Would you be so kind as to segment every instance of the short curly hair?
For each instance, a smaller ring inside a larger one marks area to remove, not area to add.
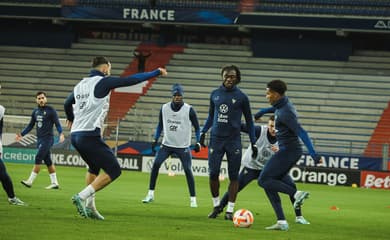
[[[238,67],[234,65],[226,65],[228,66],[224,66],[221,71],[221,76],[223,76],[223,73],[226,71],[230,71],[234,70],[236,73],[237,80],[236,84],[240,83],[241,79],[241,75],[240,71]]]
[[[280,80],[276,79],[278,80],[274,80],[270,81],[267,85],[267,89],[268,88],[272,91],[279,93],[280,95],[284,95],[287,90],[287,85],[284,81]]]

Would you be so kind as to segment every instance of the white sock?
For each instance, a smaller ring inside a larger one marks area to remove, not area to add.
[[[94,193],[86,199],[86,207],[96,210],[95,199],[95,193]]]
[[[195,196],[191,196],[190,199],[191,202],[195,202],[196,204],[196,197]]]
[[[228,203],[226,212],[228,212],[233,213],[234,209],[235,202],[234,204],[234,202],[230,202],[230,200]]]
[[[280,224],[287,224],[287,221],[285,220],[277,220],[277,223]]]
[[[213,204],[214,208],[215,207],[220,205],[220,201],[219,196],[212,198]]]
[[[85,188],[78,194],[81,199],[84,200],[85,200],[90,196],[95,193],[95,189],[90,185],[89,185]]]
[[[51,178],[51,183],[54,184],[59,185],[58,182],[55,171],[54,173],[49,174],[50,180]]]
[[[148,192],[148,196],[153,197],[154,197],[154,190],[149,190]]]
[[[36,178],[38,174],[33,171],[32,171],[30,175],[30,176],[27,181],[32,184],[33,182]]]

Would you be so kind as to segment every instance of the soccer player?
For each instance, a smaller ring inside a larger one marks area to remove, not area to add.
[[[3,119],[5,111],[5,109],[1,104],[0,106],[0,180],[3,187],[8,197],[8,200],[9,204],[22,206],[26,206],[27,204],[15,196],[12,180],[7,172],[4,162],[2,160],[2,140],[1,142],[2,137],[3,123]]]
[[[38,175],[40,171],[40,165],[43,161],[46,165],[50,176],[51,184],[45,188],[48,189],[59,189],[55,166],[51,159],[51,154],[50,150],[54,142],[53,126],[54,124],[59,134],[59,142],[63,142],[65,138],[62,129],[57,113],[53,107],[47,105],[47,95],[44,91],[40,91],[36,93],[36,101],[38,105],[32,112],[30,121],[28,125],[24,128],[22,132],[16,134],[16,141],[20,141],[22,137],[31,131],[36,124],[37,146],[38,150],[35,159],[35,163],[32,170],[31,174],[27,180],[22,180],[21,183],[26,187],[31,188],[34,181]]]
[[[164,104],[160,109],[159,120],[156,130],[152,147],[153,152],[161,133],[163,130],[163,136],[162,145],[157,154],[152,167],[150,178],[148,195],[143,200],[144,203],[151,203],[154,199],[154,192],[159,170],[162,164],[169,156],[174,154],[178,156],[183,166],[187,181],[190,197],[190,207],[196,208],[197,206],[194,178],[191,167],[192,166],[191,162],[192,158],[190,149],[192,132],[191,125],[194,127],[196,137],[195,152],[199,152],[201,147],[199,142],[200,138],[200,129],[197,115],[193,107],[183,101],[183,87],[179,84],[174,84],[172,87],[172,101]]]
[[[275,212],[277,219],[277,223],[265,228],[268,230],[278,230],[287,231],[289,227],[282,208],[280,197],[278,193],[281,192],[289,195],[290,199],[294,199],[294,208],[299,209],[303,203],[305,199],[309,197],[309,192],[303,191],[298,191],[294,183],[289,175],[289,171],[301,157],[303,151],[299,139],[300,138],[307,148],[311,156],[316,163],[322,162],[321,156],[316,153],[308,134],[300,125],[295,108],[286,95],[287,87],[286,83],[280,80],[272,80],[267,84],[266,97],[272,107],[261,111],[254,116],[259,119],[265,113],[274,111],[275,117],[276,136],[280,150],[274,154],[265,165],[258,180],[258,184],[263,187],[270,202]]]
[[[229,185],[229,199],[225,219],[232,220],[233,216],[234,206],[238,189],[238,175],[241,164],[242,148],[240,131],[241,125],[241,118],[243,114],[247,125],[251,144],[253,158],[257,158],[257,148],[255,144],[256,140],[252,115],[248,96],[241,91],[237,86],[241,80],[241,76],[239,68],[233,65],[223,67],[221,71],[222,81],[222,85],[211,93],[210,98],[209,114],[201,133],[201,145],[204,146],[205,135],[211,127],[211,130],[208,157],[209,173],[209,182],[214,209],[208,216],[210,218],[215,218],[215,212],[220,204],[219,193],[220,182],[219,181],[220,168],[224,154],[226,153],[228,165]]]
[[[101,136],[104,121],[109,108],[109,101],[110,91],[115,88],[134,85],[160,75],[167,76],[167,71],[161,67],[151,72],[141,73],[122,78],[110,76],[111,72],[111,64],[107,57],[99,56],[92,59],[92,67],[89,76],[83,78],[75,87],[72,93],[69,95],[64,104],[67,120],[67,125],[71,130],[71,142],[88,166],[88,171],[86,175],[86,187],[78,193],[72,196],[72,201],[81,216],[104,221],[104,217],[97,211],[95,203],[95,193],[104,188],[120,176],[121,172],[120,166],[113,152],[110,148],[103,140]]]
[[[242,161],[243,161],[243,167],[238,178],[239,184],[238,192],[245,188],[249,183],[258,178],[263,168],[265,163],[269,160],[272,155],[279,150],[276,138],[274,115],[269,118],[267,125],[259,126],[255,126],[255,134],[257,139],[256,144],[258,151],[258,156],[254,160],[251,156],[252,151],[250,145],[244,154]],[[303,224],[310,224],[302,215],[301,208],[295,209],[296,219],[296,223]],[[218,215],[221,211],[222,212],[228,201],[228,192],[226,192],[221,200],[219,208],[219,213],[218,211],[214,212]],[[241,124],[241,132],[247,132],[247,128],[245,124]],[[294,203],[295,199],[291,198],[291,202]]]

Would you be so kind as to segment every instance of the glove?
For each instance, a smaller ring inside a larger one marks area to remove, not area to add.
[[[202,132],[200,136],[200,141],[199,142],[202,147],[206,147],[205,142],[204,144],[206,134]]]
[[[254,144],[251,145],[252,151],[252,159],[253,159],[257,158],[258,154],[258,149],[256,145]]]
[[[152,153],[155,154],[156,152],[155,148],[157,145],[157,140],[154,140],[153,144],[152,142]]]
[[[318,154],[313,155],[315,156],[311,156],[313,160],[314,160],[316,164],[321,163],[322,163],[322,156]]]
[[[201,146],[201,145],[199,142],[195,144],[194,149],[195,152],[200,152]]]
[[[259,113],[254,114],[254,118],[255,120],[259,120],[263,115],[261,112],[257,112]]]

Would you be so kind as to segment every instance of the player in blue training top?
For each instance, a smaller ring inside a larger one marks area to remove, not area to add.
[[[48,189],[59,189],[59,185],[57,179],[55,166],[51,159],[51,154],[50,150],[54,142],[53,126],[55,126],[59,134],[59,142],[63,142],[65,138],[62,129],[57,113],[53,107],[47,105],[47,95],[44,91],[40,91],[36,93],[36,100],[38,107],[33,110],[29,124],[26,127],[22,132],[16,134],[16,141],[20,141],[22,137],[31,131],[36,124],[37,146],[38,150],[35,159],[35,163],[32,170],[31,174],[27,180],[22,180],[21,183],[26,187],[30,188],[40,171],[40,165],[43,161],[46,165],[50,176],[51,184],[45,188]]]
[[[164,104],[160,109],[159,120],[156,130],[152,147],[153,152],[156,146],[161,133],[163,130],[163,138],[161,147],[158,152],[154,161],[151,172],[149,186],[149,190],[147,196],[142,200],[145,204],[154,201],[154,192],[159,170],[162,164],[170,155],[175,154],[180,159],[185,173],[190,194],[190,207],[197,207],[195,184],[191,166],[192,157],[190,148],[192,135],[191,125],[195,128],[196,143],[194,148],[195,152],[199,152],[201,146],[199,142],[200,138],[200,129],[197,115],[193,107],[183,101],[183,87],[179,84],[174,84],[172,87],[172,101]]]
[[[205,134],[211,128],[208,158],[209,170],[209,181],[214,209],[208,216],[210,218],[215,218],[219,210],[218,206],[220,205],[219,192],[220,183],[219,180],[220,169],[223,157],[226,152],[229,180],[230,180],[228,192],[229,192],[229,199],[225,219],[232,220],[235,202],[238,189],[238,176],[241,163],[242,149],[240,129],[241,131],[241,119],[243,114],[248,127],[248,131],[253,152],[252,157],[257,158],[257,148],[255,145],[256,140],[252,115],[248,97],[236,85],[240,83],[241,77],[240,71],[237,66],[231,65],[222,68],[221,73],[223,84],[212,92],[210,98],[210,104],[208,117],[201,132],[201,143],[204,147]]]
[[[71,142],[88,166],[88,171],[86,177],[87,186],[80,192],[72,197],[72,201],[81,216],[104,221],[104,217],[97,211],[95,203],[95,193],[108,185],[113,181],[120,176],[121,172],[120,166],[112,150],[103,140],[101,136],[104,121],[109,108],[109,101],[110,91],[115,88],[134,85],[160,75],[164,76],[168,74],[165,69],[161,68],[156,69],[152,72],[140,73],[121,78],[117,77],[111,77],[111,62],[105,57],[99,56],[92,59],[92,69],[88,77],[84,77],[75,87],[73,91],[65,101],[64,106],[67,118],[67,125],[71,130]]]
[[[309,197],[309,193],[304,191],[298,191],[294,183],[289,175],[289,171],[301,157],[303,152],[299,138],[303,141],[315,163],[321,162],[321,156],[316,153],[308,134],[301,126],[298,120],[297,113],[293,105],[285,94],[287,87],[286,83],[280,80],[272,80],[267,84],[266,97],[272,107],[261,111],[255,115],[256,119],[260,118],[264,113],[270,112],[274,112],[275,118],[276,137],[279,145],[279,151],[275,153],[265,165],[258,180],[258,184],[263,187],[268,197],[277,217],[277,223],[265,228],[268,230],[278,230],[287,231],[289,227],[282,208],[280,197],[278,193],[281,192],[289,195],[290,199],[294,199],[294,208],[300,208],[305,199]]]
[[[263,168],[266,163],[271,157],[276,152],[279,150],[278,145],[276,138],[274,115],[269,118],[267,125],[255,126],[255,134],[257,138],[256,145],[258,149],[258,156],[254,160],[251,156],[252,152],[250,145],[243,156],[243,167],[238,178],[239,182],[239,186],[238,193],[243,189],[251,182],[258,179]],[[302,215],[301,208],[295,208],[296,223],[303,224],[310,224]],[[228,192],[226,192],[221,200],[220,207],[220,212],[222,212],[228,201]],[[241,124],[241,132],[247,132],[247,128],[245,124]],[[294,198],[289,198],[292,203],[296,202]],[[291,181],[295,187],[292,179]]]
[[[5,165],[3,161],[2,160],[2,138],[3,122],[3,118],[5,113],[5,109],[1,104],[0,107],[0,181],[8,197],[8,200],[9,204],[15,205],[26,206],[27,204],[22,201],[18,198],[15,195],[13,184],[11,179],[8,173]]]

